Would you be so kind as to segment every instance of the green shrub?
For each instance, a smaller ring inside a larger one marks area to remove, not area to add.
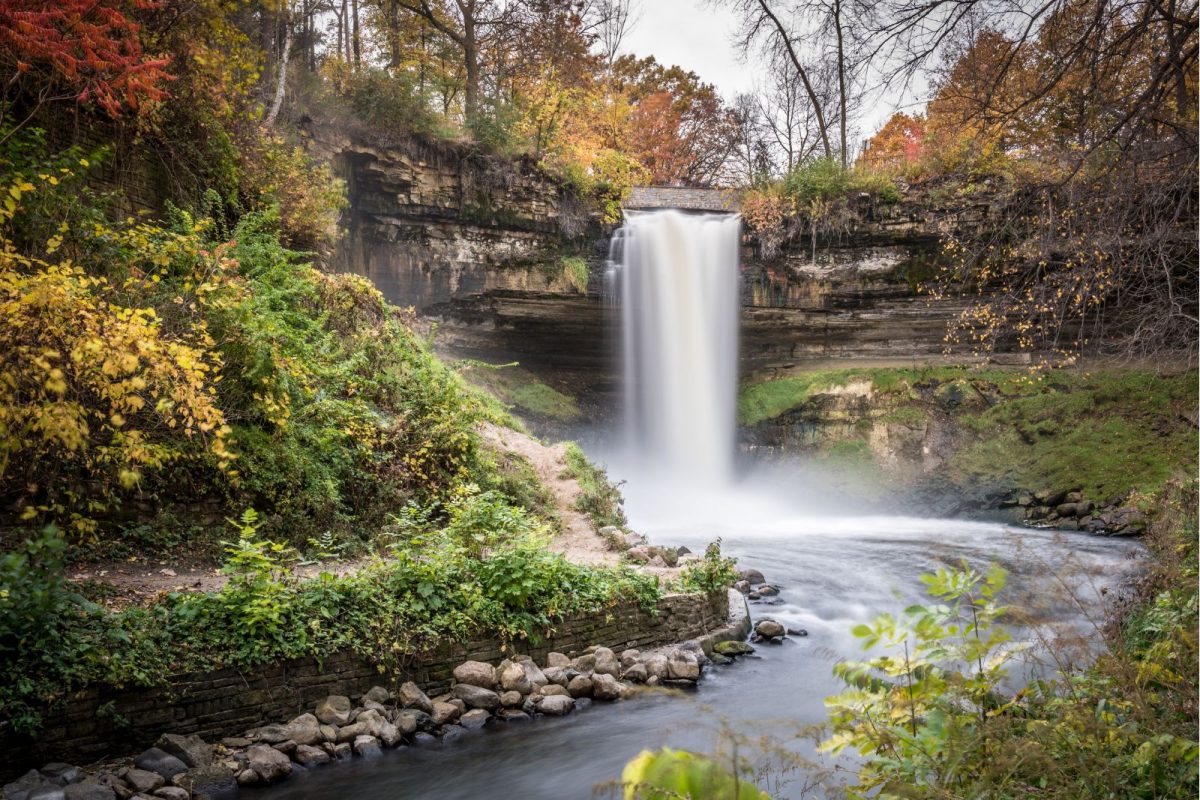
[[[736,559],[723,556],[721,550],[721,540],[718,539],[706,546],[702,559],[689,562],[684,568],[680,577],[680,587],[686,591],[695,591],[707,593],[728,589],[737,579]]]
[[[623,527],[628,523],[622,507],[623,501],[619,488],[610,482],[605,471],[591,463],[576,443],[568,441],[565,445],[565,456],[568,474],[580,484],[581,494],[576,503],[577,509],[589,515],[597,528],[608,526]]]

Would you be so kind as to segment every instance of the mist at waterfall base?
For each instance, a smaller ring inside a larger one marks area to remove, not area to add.
[[[796,734],[826,721],[825,698],[844,689],[831,672],[837,659],[860,657],[861,647],[850,632],[854,626],[925,600],[919,576],[946,565],[1001,566],[1010,573],[1005,601],[1026,611],[1038,626],[1012,629],[1018,641],[1059,633],[1095,637],[1094,624],[1139,566],[1140,544],[1074,533],[1018,528],[990,523],[865,514],[821,484],[818,470],[735,462],[734,392],[736,387],[737,217],[659,212],[632,216],[614,245],[610,292],[614,317],[626,334],[620,344],[627,391],[621,430],[594,430],[582,443],[621,480],[631,529],[647,534],[654,544],[688,547],[698,553],[716,537],[743,568],[759,569],[782,593],[749,606],[753,618],[769,617],[808,636],[793,636],[725,666],[707,668],[695,693],[644,692],[615,704],[598,704],[565,717],[490,725],[453,743],[393,749],[372,760],[355,759],[295,776],[277,788],[246,793],[269,800],[314,800],[336,796],[368,800],[404,798],[518,798],[525,800],[572,800],[621,795],[595,787],[618,780],[624,765],[642,750],[667,746],[714,753],[729,729],[815,758],[812,740]],[[823,797],[807,788],[816,772],[801,769],[787,785],[767,787],[779,798]],[[1014,672],[1054,674],[1053,663],[1040,664],[1034,647]]]

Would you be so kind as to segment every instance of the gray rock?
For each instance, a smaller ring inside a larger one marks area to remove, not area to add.
[[[524,656],[517,659],[517,663],[521,666],[525,673],[526,678],[530,684],[535,689],[540,688],[550,682],[542,671],[531,658]]]
[[[79,782],[83,780],[84,776],[82,772],[78,767],[68,764],[60,762],[54,762],[44,765],[40,770],[41,774],[61,786]]]
[[[437,724],[431,715],[417,709],[402,709],[397,711],[393,721],[397,724],[406,735],[415,730],[419,730],[431,732],[437,728]]]
[[[593,703],[592,698],[576,698],[573,703],[575,711],[583,711],[591,707]]]
[[[779,588],[769,584],[764,584],[757,589],[758,594],[762,597],[772,597],[778,595],[780,591]]]
[[[500,700],[499,695],[489,689],[466,683],[458,683],[453,688],[453,695],[462,701],[470,708],[482,708],[490,711],[494,710],[500,706]]]
[[[565,688],[556,684],[548,684],[536,690],[538,695],[545,696],[570,696],[568,690]]]
[[[598,647],[593,654],[594,660],[594,672],[598,674],[604,674],[615,678],[619,676],[621,669],[620,664],[612,650],[605,647]]]
[[[524,701],[524,697],[519,691],[506,691],[500,694],[500,701],[502,706],[510,708],[515,707],[520,707]]]
[[[752,585],[756,585],[765,583],[765,578],[762,572],[756,569],[744,569],[739,572],[739,577]]]
[[[314,714],[305,714],[292,720],[286,727],[287,737],[298,745],[315,745],[327,740],[321,729],[321,725]]]
[[[766,639],[770,639],[784,636],[786,632],[784,626],[774,620],[768,619],[763,619],[758,621],[755,627],[755,632],[760,636]]]
[[[650,548],[644,545],[638,545],[626,551],[626,556],[630,562],[641,564],[645,564],[651,560],[651,555]]]
[[[624,688],[616,678],[611,675],[604,673],[598,673],[592,676],[593,688],[592,697],[599,700],[616,700],[621,698],[624,692]]]
[[[433,707],[432,717],[438,725],[443,725],[454,722],[460,716],[461,710],[456,706],[448,702],[434,701]]]
[[[721,666],[733,663],[734,659],[714,652],[710,661],[715,665]]]
[[[285,725],[272,724],[259,728],[255,733],[256,738],[260,741],[270,744],[275,744],[286,741],[290,738],[287,726]]]
[[[116,800],[116,793],[112,788],[94,780],[84,780],[84,781],[66,786],[62,796],[67,800]]]
[[[268,783],[288,777],[292,770],[292,764],[290,759],[282,753],[269,746],[260,744],[248,748],[246,752],[247,766],[258,774],[261,780]]]
[[[254,743],[251,739],[243,737],[224,737],[221,741],[222,745],[229,749],[244,748],[249,746]]]
[[[595,657],[591,654],[584,654],[572,660],[572,668],[583,674],[589,674],[594,671],[595,665]]]
[[[395,724],[385,721],[380,725],[378,737],[385,747],[395,747],[401,742],[402,734],[399,728]]]
[[[66,800],[65,787],[57,784],[49,783],[45,783],[31,789],[26,796],[26,800]]]
[[[261,782],[261,778],[258,773],[252,769],[246,768],[237,773],[237,781],[240,786],[246,786],[255,785]]]
[[[361,697],[360,702],[365,706],[369,701],[380,705],[387,703],[391,698],[391,694],[386,688],[379,686],[373,686]]]
[[[154,772],[146,770],[134,768],[127,771],[124,777],[126,781],[135,791],[145,793],[151,793],[166,784],[164,778],[160,775]]]
[[[714,652],[727,657],[731,657],[750,654],[755,652],[755,649],[748,643],[740,641],[727,641],[716,643],[713,647]]]
[[[534,688],[527,676],[523,666],[506,660],[501,665],[498,671],[500,686],[507,691],[513,691],[523,694],[529,694]]]
[[[732,587],[744,595],[748,595],[751,591],[751,586],[749,582],[745,580],[737,580]]]
[[[577,675],[569,681],[567,688],[569,695],[574,698],[591,696],[593,689],[593,682],[591,678],[583,675]]]
[[[809,632],[805,629],[796,629],[788,628],[787,631],[788,635],[800,637],[807,637]]]
[[[484,662],[470,660],[463,663],[454,668],[453,675],[458,684],[464,684],[490,690],[497,684],[497,677],[495,668],[491,665]]]
[[[466,728],[460,725],[454,724],[445,727],[441,739],[442,743],[450,743],[462,738],[467,732]]]
[[[571,666],[571,660],[564,654],[557,652],[551,652],[547,654],[546,663],[547,667],[556,667],[562,669]]]
[[[491,716],[489,712],[483,709],[474,709],[463,714],[458,723],[460,726],[468,730],[478,729],[483,727]]]
[[[207,766],[213,762],[213,748],[200,737],[196,735],[183,736],[174,734],[165,734],[160,736],[156,744],[158,748],[178,758],[189,767],[198,767]]]
[[[425,732],[420,732],[414,736],[414,744],[418,746],[426,746],[439,744],[439,739],[431,733]]]
[[[308,745],[300,745],[295,752],[294,757],[295,761],[304,766],[309,767],[330,762],[332,756],[323,749]]]
[[[620,664],[623,669],[626,669],[638,662],[640,655],[640,651],[636,649],[626,649],[620,653],[618,659]]]
[[[186,771],[187,767],[180,759],[156,747],[145,751],[134,759],[134,763],[138,768],[154,772],[168,780],[175,775]]]
[[[315,709],[315,715],[321,723],[340,726],[349,724],[352,706],[348,697],[340,695],[330,695],[318,703]]]
[[[635,683],[645,683],[649,676],[646,665],[641,663],[635,663],[628,667],[623,673],[622,678]]]
[[[361,735],[356,737],[353,743],[353,749],[356,755],[366,758],[370,758],[382,755],[380,743],[376,737],[368,735]]]
[[[3,786],[3,797],[7,800],[26,800],[29,792],[47,782],[45,777],[39,771],[32,769],[15,780]]]
[[[662,680],[668,678],[668,661],[666,657],[659,652],[648,657],[644,663],[648,673],[647,683],[651,685],[656,685]]]
[[[429,697],[414,683],[410,681],[402,684],[399,689],[397,698],[402,706],[408,708],[414,708],[422,711],[428,714],[433,714],[433,704]]]
[[[236,797],[237,785],[234,771],[219,762],[193,768],[173,779],[174,784],[187,790],[194,800],[225,800]]]
[[[570,679],[567,668],[558,667],[549,667],[542,671],[549,682],[562,686],[566,686]]]
[[[319,730],[325,742],[337,742],[338,727],[333,725],[323,724],[319,726]]]
[[[172,786],[165,786],[155,791],[154,796],[165,800],[189,800],[189,796],[187,792],[180,787]]]
[[[353,754],[351,745],[348,743],[338,743],[333,745],[333,757],[340,760],[350,758]]]
[[[569,697],[558,695],[553,695],[543,699],[538,708],[541,713],[553,716],[563,716],[569,713],[574,707],[574,701]]]
[[[695,682],[699,680],[701,672],[701,666],[693,654],[677,651],[667,661],[667,680]]]
[[[523,722],[530,721],[530,716],[521,709],[512,708],[510,709],[501,709],[497,714],[497,718],[507,722]]]

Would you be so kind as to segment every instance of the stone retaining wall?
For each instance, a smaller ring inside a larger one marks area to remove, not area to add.
[[[400,674],[381,676],[377,668],[353,653],[335,653],[321,661],[305,658],[273,663],[244,673],[232,668],[209,672],[177,675],[163,688],[135,690],[94,689],[80,694],[47,720],[44,729],[32,739],[0,731],[0,778],[54,760],[79,764],[127,753],[148,746],[162,733],[197,734],[209,741],[241,733],[257,725],[289,719],[311,709],[316,701],[330,694],[359,695],[375,684],[394,685],[413,679],[431,696],[448,688],[453,667],[468,659],[495,662],[512,653],[502,651],[499,639],[485,636],[465,644],[447,644],[418,660]],[[684,641],[718,630],[727,624],[729,600],[724,590],[712,595],[670,595],[660,599],[657,614],[644,612],[636,603],[624,603],[603,614],[580,615],[562,620],[547,639],[519,648],[541,663],[551,650],[568,653],[598,644],[614,649],[645,648]]]

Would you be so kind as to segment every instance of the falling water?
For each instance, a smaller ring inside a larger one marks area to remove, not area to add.
[[[614,243],[615,279],[620,307],[625,388],[624,423],[631,454],[642,467],[667,471],[672,478],[705,483],[726,481],[731,475],[735,441],[735,411],[737,372],[738,261],[740,221],[736,215],[658,211],[629,214]]]

